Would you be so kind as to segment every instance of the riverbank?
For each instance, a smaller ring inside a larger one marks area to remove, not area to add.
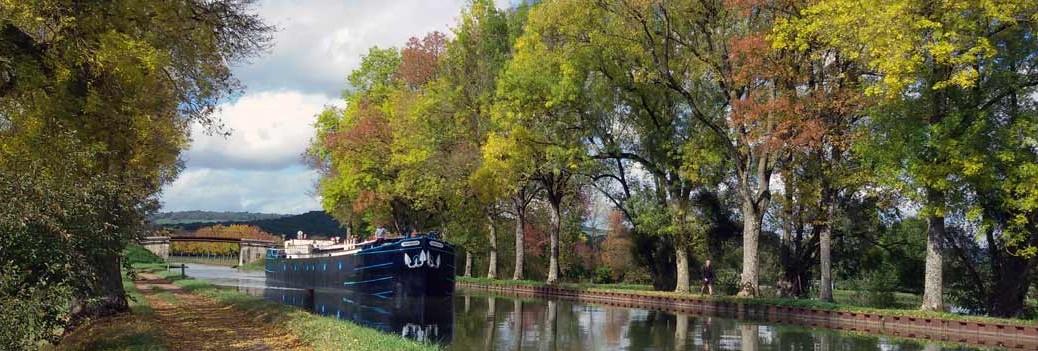
[[[315,315],[300,309],[212,285],[204,281],[179,277],[179,272],[167,272],[157,265],[138,265],[139,273],[135,282],[124,278],[124,286],[133,300],[131,313],[95,321],[78,329],[65,338],[59,346],[48,348],[54,350],[242,350],[262,349],[295,350],[436,350],[438,346],[419,343],[336,319]]]
[[[726,296],[712,296],[633,289],[629,286],[569,284],[548,285],[541,282],[527,281],[493,280],[478,278],[457,277],[458,288],[476,289],[507,294],[541,297],[552,297],[617,306],[679,311],[686,313],[724,316],[741,319],[748,319],[868,333],[990,346],[1032,350],[1038,347],[1038,322],[1031,320],[1007,319],[901,309],[880,309],[825,302],[807,299],[753,298],[741,298]]]
[[[833,303],[812,299],[768,298],[741,298],[733,296],[711,296],[694,293],[685,294],[666,291],[659,291],[651,290],[649,285],[617,284],[560,283],[552,287],[575,292],[617,292],[642,296],[691,299],[759,305],[770,305],[784,307],[815,309],[819,310],[864,313],[904,317],[933,318],[961,321],[1038,326],[1038,321],[1034,320],[1000,318],[957,314],[944,312],[927,312],[913,309],[895,308],[876,308],[846,303],[841,303],[853,292],[845,291],[838,291],[834,292],[837,302]],[[458,276],[456,282],[461,283],[483,285],[527,287],[550,287],[543,282],[527,280],[493,280],[484,278],[464,277]],[[896,298],[900,301],[898,305],[909,305],[916,301],[917,296],[908,294],[897,294]]]
[[[434,345],[424,344],[402,338],[397,335],[389,334],[357,325],[353,323],[313,314],[298,308],[270,301],[213,285],[205,281],[187,278],[181,280],[178,273],[164,272],[160,275],[190,293],[200,295],[242,311],[248,315],[250,321],[274,324],[296,335],[303,341],[317,350],[369,350],[374,351],[397,350],[412,350],[421,351],[439,349]]]
[[[128,275],[123,274],[123,287],[127,294],[131,311],[120,315],[89,321],[64,337],[58,346],[49,345],[42,347],[41,350],[83,351],[94,350],[159,351],[168,349],[163,345],[162,334],[154,320],[154,311]]]
[[[266,261],[265,257],[261,259],[242,265],[235,267],[238,269],[244,271],[265,271]]]

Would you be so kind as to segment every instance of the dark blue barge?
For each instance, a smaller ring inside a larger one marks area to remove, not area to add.
[[[284,249],[268,249],[265,270],[268,284],[303,289],[344,289],[354,293],[359,293],[385,300],[414,297],[444,297],[454,295],[455,253],[454,246],[429,234],[417,237],[385,239],[353,244],[322,240],[287,240]]]

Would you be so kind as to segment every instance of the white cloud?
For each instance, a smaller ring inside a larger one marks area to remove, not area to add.
[[[308,194],[317,177],[316,173],[302,166],[300,157],[312,135],[312,124],[316,114],[327,104],[340,104],[338,97],[345,84],[346,74],[358,66],[362,56],[371,46],[400,47],[412,36],[421,36],[434,30],[449,33],[468,0],[263,0],[257,7],[260,16],[278,28],[271,51],[250,63],[235,67],[234,74],[247,86],[247,94],[222,106],[221,121],[233,132],[230,137],[204,135],[201,128],[193,128],[193,144],[183,156],[188,167],[175,182],[165,187],[163,197],[165,211],[188,210],[204,210],[296,213],[319,208],[319,202]],[[508,0],[495,0],[499,7],[509,6]]]
[[[223,105],[219,117],[232,134],[230,136],[216,135],[206,135],[200,125],[193,128],[193,140],[189,150],[184,156],[189,168],[279,169],[300,164],[300,158],[313,134],[313,124],[316,115],[326,105],[335,103],[335,100],[319,95],[306,95],[295,92],[266,92],[246,95],[231,103]]]
[[[291,214],[320,209],[319,199],[309,193],[318,176],[315,171],[299,167],[294,167],[276,171],[255,171],[200,169],[187,169],[171,184],[165,187],[163,194],[163,211],[203,210],[224,211],[242,211]]]
[[[265,90],[283,88],[335,96],[344,88],[346,75],[359,65],[361,57],[371,46],[388,47],[400,47],[412,36],[421,36],[435,30],[448,33],[451,26],[455,25],[458,17],[467,0],[397,0],[393,1],[375,0],[344,1],[340,0],[315,0],[301,1],[267,0],[260,4],[259,13],[269,23],[278,27],[271,53],[235,70],[236,75],[251,89]]]

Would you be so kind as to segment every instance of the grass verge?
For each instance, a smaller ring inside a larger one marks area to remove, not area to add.
[[[122,284],[127,293],[131,312],[90,321],[75,330],[64,338],[58,346],[43,346],[42,350],[84,351],[88,350],[121,351],[158,351],[165,350],[162,340],[161,332],[151,318],[153,311],[128,276],[124,274]]]
[[[909,309],[885,309],[859,306],[842,303],[833,303],[812,299],[766,298],[742,298],[731,296],[711,296],[696,294],[689,294],[642,289],[635,285],[583,284],[560,283],[554,287],[590,292],[618,292],[648,296],[663,296],[679,298],[693,297],[701,299],[739,303],[754,305],[765,305],[860,313],[865,313],[889,316],[928,318],[986,323],[1029,325],[1038,324],[1038,320],[1000,318],[957,314],[945,312],[932,312]],[[524,280],[517,281],[509,280],[496,280],[481,278],[458,276],[455,281],[463,283],[485,284],[503,286],[539,287],[548,286],[544,282]],[[911,300],[913,297],[899,296],[900,300]]]
[[[287,329],[318,350],[369,350],[374,351],[397,350],[411,350],[422,351],[439,349],[436,345],[424,344],[402,338],[396,335],[385,333],[348,322],[313,314],[298,308],[270,301],[213,285],[205,281],[193,279],[181,279],[178,274],[160,271],[159,275],[174,282],[189,292],[202,295],[232,306],[248,314],[253,320],[273,324]]]

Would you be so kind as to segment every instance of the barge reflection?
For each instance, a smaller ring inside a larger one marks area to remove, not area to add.
[[[339,289],[317,289],[307,290],[284,288],[268,282],[271,286],[263,290],[262,296],[266,299],[300,307],[321,315],[349,321],[364,326],[418,341],[441,344],[449,344],[453,338],[454,301],[452,297],[432,297],[386,298],[375,295]]]

